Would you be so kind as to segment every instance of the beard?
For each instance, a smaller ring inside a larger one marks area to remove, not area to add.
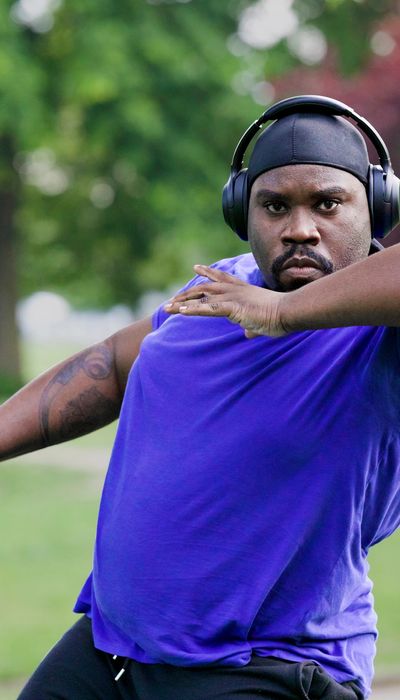
[[[293,280],[288,286],[280,283],[279,276],[281,271],[286,262],[291,258],[305,256],[313,260],[324,275],[331,274],[336,270],[332,261],[317,253],[310,247],[303,245],[293,244],[285,253],[275,259],[271,267],[271,271],[274,283],[274,289],[281,292],[294,290],[311,282],[306,279]]]

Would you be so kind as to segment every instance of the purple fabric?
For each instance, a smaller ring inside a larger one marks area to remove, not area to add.
[[[242,329],[224,319],[170,317],[160,308],[154,316],[154,331],[144,341],[141,352],[131,371],[101,504],[93,570],[74,609],[91,615],[97,648],[144,662],[188,666],[210,664],[247,665],[252,653],[297,661],[315,660],[339,682],[356,679],[364,693],[369,693],[375,649],[376,623],[367,564],[368,547],[393,532],[400,522],[400,465],[399,454],[400,386],[398,330],[380,327],[356,327],[295,333],[283,338],[245,339]],[[251,254],[220,262],[217,266],[254,284],[262,282]]]

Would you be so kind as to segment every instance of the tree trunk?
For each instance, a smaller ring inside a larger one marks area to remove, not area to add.
[[[0,394],[17,386],[21,379],[21,372],[20,357],[16,319],[17,287],[16,256],[16,247],[14,219],[17,200],[17,193],[18,183],[12,163],[13,155],[10,141],[3,137],[0,141],[3,177],[0,178]]]

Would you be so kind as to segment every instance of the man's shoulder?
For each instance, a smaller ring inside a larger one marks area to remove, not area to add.
[[[264,283],[260,269],[259,269],[252,253],[247,253],[232,257],[222,259],[210,265],[210,267],[219,269],[237,277],[242,280],[258,286],[263,286]]]
[[[257,286],[264,286],[263,278],[254,258],[251,253],[238,255],[234,257],[221,259],[211,264],[210,267],[216,268],[235,276],[244,281]],[[164,324],[164,322],[173,317],[164,310],[164,301],[153,314],[152,319],[153,330],[157,329]],[[207,281],[206,278],[197,275],[192,278],[182,287],[178,290],[181,292]]]

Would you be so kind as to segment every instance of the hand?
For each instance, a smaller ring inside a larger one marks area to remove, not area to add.
[[[193,287],[175,296],[164,308],[168,313],[175,314],[202,316],[221,316],[243,327],[247,338],[251,338],[261,335],[276,337],[285,335],[289,332],[285,328],[281,319],[281,313],[282,298],[288,296],[284,293],[276,292],[249,284],[229,274],[217,269],[202,265],[194,265],[197,274],[206,277],[211,281]]]

